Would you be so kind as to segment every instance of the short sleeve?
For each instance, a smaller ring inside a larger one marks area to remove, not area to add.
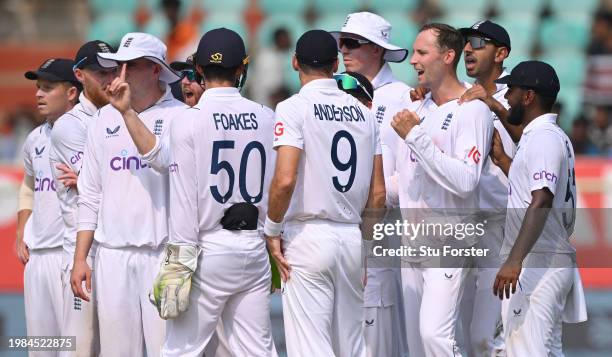
[[[273,147],[275,148],[285,145],[292,146],[300,149],[304,149],[304,139],[303,130],[305,111],[310,110],[295,97],[292,97],[287,100],[282,102],[277,105],[275,114],[274,139]]]
[[[31,148],[32,144],[31,145],[32,139],[32,134],[30,134],[27,138],[23,146],[24,169],[26,175],[29,176],[35,176],[34,173],[32,162]],[[37,127],[35,130],[39,130]]]
[[[526,156],[527,155],[526,165],[528,172],[529,188],[531,192],[544,188],[548,188],[551,193],[555,193],[561,175],[562,162],[564,158],[564,146],[557,136],[555,132],[548,130],[541,130],[533,134],[529,141],[532,145],[527,146]]]

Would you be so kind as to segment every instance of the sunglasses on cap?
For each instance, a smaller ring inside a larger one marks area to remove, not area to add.
[[[355,78],[347,74],[338,74],[333,76],[333,78],[339,85],[343,90],[356,90],[360,88],[370,101],[373,101],[373,99],[364,86]]]
[[[487,43],[497,44],[496,43],[496,42],[491,39],[485,37],[475,36],[471,36],[467,37],[467,42],[469,42],[472,48],[475,49],[480,49],[485,47]]]
[[[344,46],[348,49],[356,49],[362,46],[362,45],[370,43],[370,41],[361,39],[357,39],[346,37],[342,37],[344,38],[339,38],[339,48],[341,48]]]

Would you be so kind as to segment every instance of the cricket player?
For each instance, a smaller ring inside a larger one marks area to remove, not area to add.
[[[476,211],[479,206],[478,186],[484,162],[484,155],[489,152],[493,128],[490,109],[480,101],[472,101],[459,105],[458,100],[467,88],[457,79],[456,70],[464,44],[462,35],[456,29],[444,24],[427,24],[422,27],[413,44],[413,52],[410,62],[416,71],[419,86],[430,89],[424,100],[412,104],[411,109],[402,111],[395,115],[391,124],[404,144],[400,153],[400,180],[399,193],[400,207],[414,213],[432,209],[459,210],[468,215],[470,210]],[[452,356],[460,351],[455,335],[459,316],[459,305],[467,272],[465,259],[458,259],[449,267],[441,268],[431,256],[422,255],[405,259],[409,267],[402,270],[402,281],[406,315],[408,347],[412,356]],[[421,236],[421,244],[429,244],[432,237]]]
[[[64,351],[61,355],[88,356],[96,355],[99,350],[99,342],[97,318],[94,302],[86,302],[73,294],[70,282],[70,276],[76,243],[77,225],[77,208],[78,192],[76,187],[65,186],[61,178],[66,173],[58,168],[64,165],[72,172],[78,173],[82,165],[88,126],[97,110],[109,102],[105,90],[115,76],[115,69],[108,69],[100,67],[97,61],[97,52],[112,52],[112,47],[103,41],[91,41],[81,46],[77,52],[73,66],[76,79],[81,83],[83,90],[79,96],[79,103],[59,118],[55,123],[51,133],[50,160],[64,226],[62,269],[63,310],[62,327],[62,336],[76,336],[76,351]],[[92,267],[96,249],[94,243],[88,258],[88,265]]]
[[[202,80],[203,80],[196,70],[194,63],[194,54],[188,57],[185,62],[177,61],[170,63],[170,67],[176,71],[181,75],[181,89],[184,101],[188,106],[195,106],[198,102],[205,89]]]
[[[154,284],[151,299],[163,319],[168,319],[167,330],[162,356],[200,356],[216,349],[211,345],[216,329],[220,342],[215,355],[252,356],[277,356],[271,335],[269,311],[270,268],[264,241],[257,228],[263,225],[266,192],[263,184],[270,181],[273,161],[272,152],[272,137],[273,114],[270,109],[241,97],[239,90],[244,83],[248,59],[242,39],[233,31],[223,28],[210,31],[203,36],[193,60],[200,77],[204,74],[206,90],[196,105],[180,115],[170,131],[158,138],[136,117],[126,118],[125,123],[144,161],[159,171],[170,171],[170,240],[166,248],[166,254]]]
[[[141,160],[124,122],[138,116],[155,135],[161,136],[173,119],[187,107],[172,97],[168,84],[181,79],[165,62],[166,46],[154,36],[143,33],[128,33],[123,37],[116,53],[98,52],[98,61],[102,67],[111,68],[121,65],[119,74],[107,89],[110,104],[97,111],[89,128],[84,160],[79,177],[78,222],[77,243],[71,280],[73,293],[89,302],[91,291],[91,270],[86,261],[94,236],[99,245],[95,260],[95,285],[100,335],[101,354],[115,356],[159,356],[164,337],[165,324],[149,301],[148,294],[163,254],[163,246],[168,236],[167,217],[168,191],[168,176],[157,172]],[[86,280],[86,293],[81,285]]]
[[[73,61],[66,59],[48,59],[36,70],[26,72],[25,77],[30,80],[35,80],[37,88],[36,95],[39,113],[46,120],[43,124],[33,130],[28,136],[24,144],[24,168],[25,174],[19,196],[17,239],[16,245],[19,258],[25,264],[24,279],[24,296],[27,336],[62,336],[61,328],[63,309],[62,286],[62,247],[64,227],[49,158],[51,144],[50,139],[52,128],[57,119],[76,104],[79,94],[80,86],[72,71]],[[49,356],[47,352],[33,352],[31,356],[44,355]]]
[[[539,61],[526,61],[518,64],[509,75],[495,81],[510,86],[505,96],[509,103],[508,123],[523,126],[523,133],[513,160],[497,147],[495,161],[508,175],[510,185],[506,229],[502,250],[505,260],[496,277],[493,287],[493,293],[502,299],[502,315],[507,356],[563,356],[561,340],[563,322],[581,322],[586,320],[586,310],[581,282],[576,265],[575,249],[568,240],[574,229],[576,209],[575,157],[570,139],[556,123],[557,115],[550,113],[561,85],[556,73],[550,65]]]
[[[390,123],[395,113],[404,108],[411,102],[409,94],[412,88],[399,80],[393,74],[388,62],[402,63],[408,56],[408,50],[390,43],[392,25],[381,16],[368,12],[359,12],[348,15],[340,31],[331,33],[336,39],[347,71],[353,71],[365,76],[374,86],[374,94],[371,108],[380,127],[380,137],[387,192],[396,191],[398,174],[396,168],[396,158],[397,148],[401,143]],[[404,356],[407,348],[403,330],[403,312],[401,292],[401,276],[399,268],[399,259],[387,258],[377,264],[371,264],[371,268],[367,270],[368,277],[364,295],[365,296],[364,307],[379,309],[378,316],[368,318],[366,326],[366,347],[369,356]],[[398,207],[397,194],[388,195],[386,201],[388,207]],[[388,238],[385,243],[393,248],[393,243],[399,243],[399,239]]]
[[[484,257],[475,257],[473,261],[473,271],[467,278],[462,307],[465,341],[470,356],[490,356],[503,350],[503,341],[501,333],[501,302],[490,295],[490,287],[502,262],[499,256],[502,242],[506,214],[508,183],[506,175],[486,155],[483,159],[485,163],[481,174],[479,186],[479,204],[480,212],[487,221],[487,235],[477,243],[478,247],[490,249],[491,254]],[[465,40],[464,57],[466,72],[476,82],[460,97],[459,104],[480,98],[492,112],[493,125],[503,144],[504,151],[509,157],[513,157],[516,147],[511,135],[495,112],[501,110],[501,115],[506,118],[508,105],[504,97],[508,87],[504,84],[498,84],[493,81],[509,74],[504,70],[503,63],[510,53],[511,47],[510,37],[503,27],[488,20],[476,22],[472,27],[459,29]],[[510,129],[520,137],[521,127],[509,125]]]
[[[303,34],[298,41],[291,65],[298,71],[302,87],[299,93],[277,105],[274,146],[278,153],[275,172],[270,188],[269,209],[264,229],[268,242],[268,248],[280,271],[283,282],[282,294],[284,322],[288,356],[365,356],[363,324],[363,278],[361,252],[361,214],[367,208],[383,210],[385,200],[384,178],[378,132],[378,126],[372,113],[356,99],[340,90],[332,77],[338,66],[337,45],[332,36],[324,30],[312,30]]]

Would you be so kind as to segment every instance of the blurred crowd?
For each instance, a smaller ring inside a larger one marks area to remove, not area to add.
[[[561,126],[568,130],[577,154],[584,155],[612,157],[612,56],[612,0],[600,0],[594,10],[590,26],[590,39],[585,50],[586,65],[577,71],[584,71],[578,94],[582,97],[577,111],[563,110],[566,98],[560,97],[557,108],[560,113],[560,120],[570,124]],[[287,98],[299,89],[298,78],[289,65],[296,39],[296,28],[290,28],[282,23],[275,25],[269,21],[265,0],[249,0],[236,18],[244,23],[244,36],[248,39],[249,49],[253,60],[249,70],[245,96],[273,108],[279,102]],[[183,60],[195,50],[201,33],[209,27],[221,27],[225,15],[231,14],[232,1],[228,1],[228,12],[214,17],[219,23],[202,24],[213,18],[206,6],[196,6],[195,0],[163,0],[147,1],[125,0],[135,4],[130,17],[132,22],[129,29],[117,29],[118,39],[126,31],[138,30],[152,33],[163,38],[168,46],[168,61]],[[7,112],[0,109],[0,163],[19,163],[21,159],[21,147],[27,133],[40,122],[34,108],[21,107]],[[444,0],[416,0],[417,5],[405,12],[411,23],[418,26],[432,19],[445,19]],[[300,19],[307,28],[323,27],[326,15],[316,5],[314,0],[286,1],[288,13],[296,3],[303,3],[300,13]],[[495,18],[499,12],[501,0],[487,2],[491,5],[483,10],[485,18]],[[537,59],[542,51],[540,41],[534,41],[526,54]],[[553,15],[550,4],[538,9],[541,20]],[[91,0],[90,6],[95,15],[96,3],[112,8],[117,0],[109,2]],[[85,37],[99,36],[94,23]],[[361,5],[360,10],[377,11],[370,6]],[[401,28],[394,27],[394,31],[402,31]],[[407,61],[400,65],[409,67]],[[158,4],[154,10],[151,4]],[[341,22],[334,26],[340,28]],[[546,5],[554,0],[547,0]]]

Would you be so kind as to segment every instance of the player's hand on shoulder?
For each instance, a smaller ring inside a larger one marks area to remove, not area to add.
[[[78,297],[86,301],[90,301],[91,287],[91,270],[89,266],[85,260],[75,260],[74,264],[72,269],[70,283],[71,281],[71,287],[75,297]],[[83,281],[85,281],[85,285],[87,293],[83,290]]]
[[[392,127],[400,137],[404,140],[411,131],[413,127],[420,124],[420,119],[416,113],[405,109],[395,114],[391,123]]]
[[[126,112],[131,109],[131,95],[130,88],[129,84],[125,81],[126,73],[126,68],[127,64],[123,63],[121,67],[121,71],[119,76],[113,79],[113,80],[107,89],[107,92],[109,99],[110,104],[122,114]]]
[[[274,260],[281,276],[282,281],[285,282],[290,278],[290,274],[291,268],[288,262],[283,255],[282,240],[280,235],[271,237],[269,236],[265,236],[266,238],[268,250],[271,256]]]
[[[411,101],[415,102],[416,101],[422,100],[426,97],[424,96],[430,91],[425,88],[421,87],[418,87],[414,89],[409,92]]]
[[[486,90],[483,86],[479,84],[475,84],[470,88],[463,93],[458,102],[458,104],[461,104],[475,100],[482,100],[487,106],[491,107],[491,101],[493,98],[488,94]]]
[[[518,261],[507,260],[501,267],[497,274],[493,287],[493,293],[501,299],[499,300],[503,300],[505,292],[505,298],[509,299],[511,294],[510,293],[514,294],[516,292],[516,288],[522,268],[522,263]]]

